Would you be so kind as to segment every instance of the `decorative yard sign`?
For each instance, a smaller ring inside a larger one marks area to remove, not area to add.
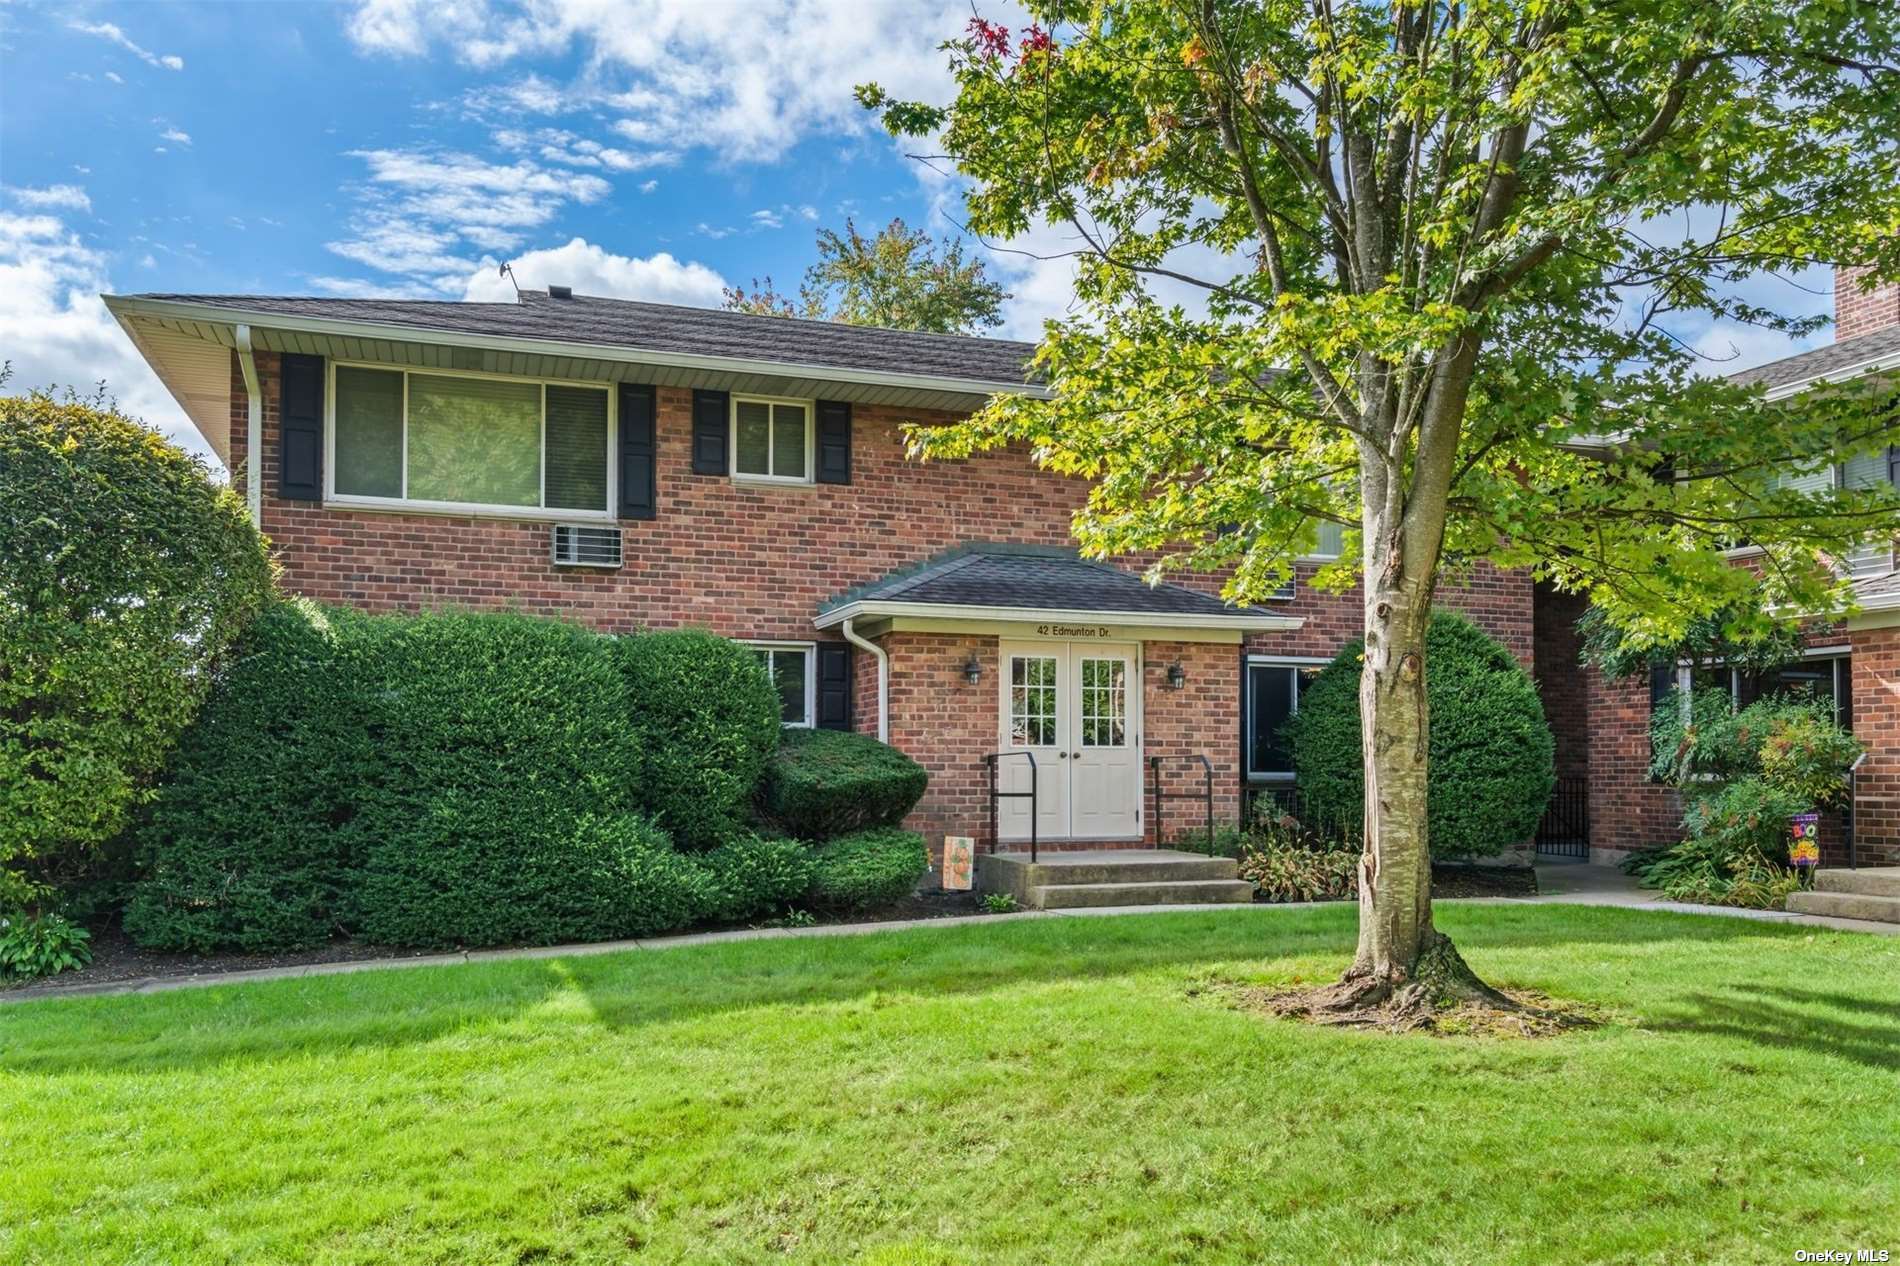
[[[1820,848],[1818,836],[1818,815],[1811,813],[1791,816],[1790,863],[1797,867],[1817,867],[1820,860]]]
[[[943,855],[942,886],[947,890],[968,891],[972,886],[974,840],[970,837],[957,837],[945,836]]]

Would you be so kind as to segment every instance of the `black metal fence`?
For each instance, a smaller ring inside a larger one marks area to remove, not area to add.
[[[1555,857],[1589,858],[1589,811],[1588,780],[1582,777],[1561,777],[1556,780],[1549,803],[1539,824],[1535,838],[1535,849],[1539,854]]]

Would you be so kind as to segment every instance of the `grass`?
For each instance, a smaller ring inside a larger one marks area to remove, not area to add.
[[[1322,1030],[1234,1010],[1209,983],[1320,979],[1340,970],[1352,941],[1351,907],[994,923],[842,938],[774,940],[597,957],[488,963],[0,1007],[0,1261],[13,1262],[1114,1262],[1787,1262],[1798,1247],[1900,1247],[1900,940],[1715,918],[1579,907],[1449,906],[1439,918],[1490,980],[1607,1006],[1618,1018],[1605,1028],[1536,1042],[1384,1036]]]

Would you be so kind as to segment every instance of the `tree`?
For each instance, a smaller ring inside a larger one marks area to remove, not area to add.
[[[37,901],[53,883],[83,871],[151,793],[153,777],[200,704],[227,650],[263,608],[272,593],[273,572],[266,542],[251,523],[240,494],[212,481],[203,463],[100,400],[59,399],[39,392],[0,399],[0,910]]]
[[[748,291],[739,286],[724,289],[726,309],[928,332],[972,334],[1001,324],[1000,305],[1010,294],[987,277],[981,259],[964,260],[962,243],[951,239],[935,245],[923,230],[910,230],[899,217],[874,237],[866,238],[849,219],[842,235],[825,228],[817,232],[818,262],[807,270],[797,301],[777,292],[769,276]]]
[[[858,93],[895,134],[934,134],[970,183],[965,205],[976,232],[1014,238],[1044,221],[1073,234],[1082,315],[1047,325],[1037,360],[1053,398],[1001,397],[962,425],[912,431],[913,451],[935,458],[1021,441],[1047,466],[1094,481],[1075,533],[1090,554],[1156,552],[1156,567],[1223,570],[1228,597],[1254,602],[1281,584],[1326,520],[1347,527],[1348,554],[1319,577],[1342,588],[1363,579],[1366,822],[1358,951],[1344,979],[1312,1004],[1341,1012],[1414,1012],[1449,998],[1502,1004],[1432,924],[1426,832],[1426,624],[1442,573],[1481,562],[1514,568],[1590,599],[1636,640],[1679,637],[1685,622],[1732,604],[1802,612],[1838,607],[1848,587],[1828,562],[1896,514],[1892,492],[1778,489],[1777,466],[1870,451],[1900,436],[1864,387],[1809,393],[1794,410],[1698,370],[1685,339],[1716,318],[1802,334],[1818,326],[1745,299],[1739,284],[1813,261],[1871,265],[1875,277],[1900,275],[1899,89],[1894,9],[1832,0],[1382,0],[1030,0],[1036,24],[1018,38],[979,17],[947,49],[958,92],[947,108],[895,100],[873,83]],[[1744,537],[1760,549],[1760,570],[1732,567],[1722,548]],[[1155,282],[1202,296],[1204,313],[1161,303]]]

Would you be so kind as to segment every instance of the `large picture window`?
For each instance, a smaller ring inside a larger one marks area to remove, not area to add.
[[[1323,662],[1248,660],[1246,670],[1245,752],[1247,777],[1254,781],[1289,781],[1295,776],[1290,753],[1280,733],[1281,728],[1298,710],[1301,691],[1324,666]]]
[[[339,365],[333,378],[331,496],[341,501],[394,502],[432,507],[608,516],[612,414],[608,389],[490,377],[472,377]]]

